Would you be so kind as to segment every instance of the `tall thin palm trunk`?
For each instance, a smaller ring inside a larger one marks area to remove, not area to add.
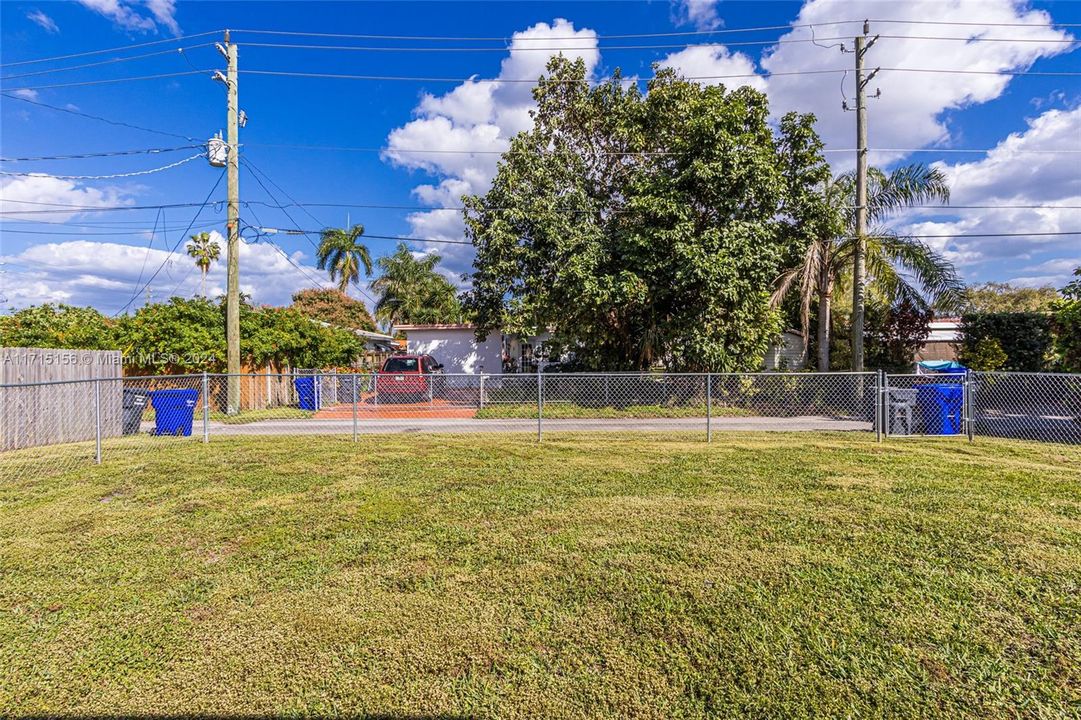
[[[206,285],[207,272],[208,268],[204,267],[201,270],[201,289],[200,293],[202,297],[206,298],[205,283]]]
[[[818,357],[817,368],[818,372],[828,372],[830,368],[830,342],[831,320],[832,284],[828,265],[823,264],[819,274],[818,285],[818,327],[817,331]]]

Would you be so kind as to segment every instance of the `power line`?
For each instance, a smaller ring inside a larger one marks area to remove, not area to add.
[[[10,210],[0,211],[0,216],[7,215],[45,214],[67,213],[87,211],[102,212],[123,211],[156,210],[160,208],[174,208],[197,207],[201,203],[181,203],[154,205],[101,206],[64,204],[21,200],[6,198],[0,198],[0,207],[5,203],[20,203],[51,206],[66,209],[48,210]],[[220,204],[219,200],[213,204]]]
[[[294,198],[270,177],[247,158],[245,157],[243,161],[253,172],[263,176],[267,181],[277,189],[292,203],[296,205],[318,224],[323,225],[322,221],[317,218],[302,205],[298,203]]]
[[[512,38],[508,36],[435,36],[327,33],[296,31],[243,29],[230,31],[234,33],[286,36],[376,40],[426,41],[501,41],[506,42]],[[742,28],[725,28],[709,30],[621,34],[593,34],[598,39],[619,39],[704,36],[786,30],[809,27],[813,24],[791,24]],[[538,41],[583,40],[582,35],[576,36],[552,37],[547,36],[538,38],[520,37],[514,39],[521,41]],[[858,23],[863,20],[842,20],[815,23],[812,25],[838,25]]]
[[[137,149],[65,155],[7,158],[0,158],[0,162],[20,162],[61,160],[84,159],[105,157],[126,156],[142,154],[158,154],[205,147],[202,145],[187,145],[169,148],[157,148]]]
[[[423,47],[389,46],[323,45],[291,43],[270,43],[248,42],[241,45],[248,48],[368,52],[425,53],[495,52],[502,53],[531,52],[617,51],[638,50],[687,49],[695,46],[686,44],[587,45],[579,47],[565,46],[519,46]],[[1003,38],[940,36],[880,35],[879,38],[928,41],[999,42],[1056,44],[1072,44],[1077,41],[1072,39]],[[851,38],[847,36],[823,38],[775,38],[764,40],[725,42],[723,47],[744,47],[845,41]]]
[[[249,69],[240,71],[241,74],[323,79],[339,79],[385,81],[459,83],[513,83],[537,84],[537,79],[507,79],[493,78],[422,76],[361,75],[357,74],[311,73],[304,72]],[[746,78],[756,77],[762,78],[786,76],[845,73],[845,69],[823,69],[819,70],[789,71],[770,73],[751,73],[685,77],[686,80],[704,80]],[[654,77],[623,77],[619,78],[608,78],[607,81],[617,81],[623,83],[636,82],[647,82]],[[579,80],[563,80],[547,79],[551,83],[575,83]]]
[[[27,176],[46,177],[71,180],[96,180],[124,178],[149,175],[178,167],[191,161],[205,157],[205,153],[200,153],[166,165],[151,169],[104,175],[58,175],[36,172],[0,171],[0,175],[9,176]]]
[[[871,19],[868,23],[893,24],[930,25],[941,26],[963,26],[986,27],[1012,27],[1049,28],[1053,25],[1059,27],[1066,28],[1081,27],[1081,24],[1052,22],[1048,23],[1015,23],[960,21],[940,21],[918,20],[888,19]]]
[[[28,86],[13,88],[7,88],[7,93],[22,90],[37,90],[98,85],[169,78],[199,74],[204,74],[200,69],[179,72],[155,74],[151,75],[136,76],[64,83],[46,85]]]
[[[510,155],[525,151],[519,151],[509,148],[505,150],[480,150],[382,147],[370,146],[330,146],[278,143],[245,143],[244,147],[259,147],[335,151],[344,151],[376,153],[428,154],[479,155]],[[926,152],[958,154],[985,154],[991,152],[995,149],[883,148],[869,148],[868,152]],[[690,154],[690,151],[637,151],[615,152],[602,151],[595,154],[607,156],[677,156]],[[1081,149],[1047,150],[1035,150],[1013,149],[1012,153],[1040,154],[1081,153]],[[851,153],[857,151],[852,148],[825,148],[822,153]]]
[[[11,67],[35,63],[56,61],[112,52],[119,52],[139,48],[187,40],[221,33],[223,30],[212,30],[179,37],[146,42],[117,47],[94,50],[77,53],[5,63],[0,63],[0,67]]]
[[[159,51],[126,57],[116,58],[78,65],[36,71],[0,77],[0,82],[8,81],[12,79],[63,72],[120,63],[176,53],[182,53],[186,50],[210,47],[215,43],[204,43],[185,47]]]
[[[983,71],[979,70],[947,69],[919,68],[899,68],[879,67],[879,71],[921,73],[979,75],[1018,76],[1057,77],[1076,77],[1081,76],[1081,72],[1067,71],[1068,72],[1046,71],[1016,70]]]
[[[242,29],[232,33],[264,35],[371,40],[429,41],[463,42],[470,41],[509,41],[511,36],[453,36],[405,35],[330,33],[299,31]],[[593,34],[598,39],[624,39],[674,37],[696,37],[771,31],[788,31],[796,29],[864,23],[862,19],[737,28],[723,28],[707,30],[650,33],[612,34]],[[1009,23],[987,22],[937,21],[890,19],[886,20],[870,20],[871,23],[972,27],[1066,28],[1081,27],[1081,24],[1059,23]],[[516,37],[516,41],[559,41],[582,40],[582,35],[557,37]]]
[[[471,241],[457,240],[429,239],[395,235],[371,234],[366,232],[361,236],[368,239],[389,240],[408,242],[428,243],[462,245],[473,245]],[[264,234],[271,234],[280,233],[290,235],[305,235],[319,232],[310,230],[276,228],[270,227],[260,227],[255,229],[260,231]]]
[[[180,235],[178,240],[172,247],[166,257],[151,276],[141,288],[135,292],[132,296],[112,317],[115,317],[127,309],[138,297],[154,280],[169,261],[175,253],[180,244],[207,205],[210,204],[210,199],[220,184],[222,179],[225,175],[224,170],[219,176],[197,211],[193,216],[186,230]]]
[[[427,76],[410,76],[343,74],[271,70],[248,69],[240,70],[240,74],[318,79],[336,79],[370,81],[490,84],[517,83],[536,84],[536,79]],[[881,71],[923,73],[1010,76],[1070,77],[1081,77],[1081,72],[1027,71],[994,71],[883,67]],[[846,68],[830,69],[712,75],[686,76],[681,79],[693,81],[751,78],[767,78],[787,76],[801,76],[825,74],[837,74],[851,72]],[[656,77],[620,77],[606,79],[605,82],[635,83],[651,81]],[[575,83],[579,80],[562,80],[546,79],[550,83]]]
[[[38,213],[56,213],[78,211],[95,211],[156,210],[163,208],[173,209],[178,208],[198,207],[203,203],[176,203],[156,205],[123,206],[103,206],[81,205],[0,198],[0,203],[13,203],[43,205],[62,209],[50,210],[12,210],[0,211],[0,215],[20,215]],[[294,207],[301,208],[320,207],[354,209],[381,209],[415,211],[448,210],[465,210],[465,206],[448,206],[359,203],[295,202],[285,204],[268,203],[264,201],[248,200],[240,202],[244,206],[254,205],[277,209]],[[994,204],[976,205],[914,205],[909,208],[928,208],[937,209],[947,212],[958,209],[1081,209],[1081,205],[1029,204]],[[518,208],[494,207],[487,210],[515,210]],[[5,222],[23,222],[23,220],[8,220]],[[211,204],[218,205],[220,201]]]
[[[151,229],[124,231],[98,232],[66,232],[5,229],[3,233],[58,236],[139,236],[144,235],[149,232],[155,232],[156,229]],[[221,224],[216,222],[209,224],[201,224],[197,227],[209,227]],[[191,229],[196,226],[190,226],[184,229],[186,231]],[[174,227],[173,230],[179,229]]]
[[[148,220],[142,220],[103,222],[80,222],[52,221],[27,218],[6,218],[0,217],[0,224],[6,223],[13,224],[29,224],[55,226],[70,228],[87,228],[97,230],[108,230],[150,232],[151,228],[139,227],[134,228],[130,225],[146,226]],[[220,224],[219,220],[196,224],[195,228],[209,227]],[[168,231],[175,231],[184,229],[183,225],[162,228]]]
[[[685,44],[626,45],[607,46],[593,45],[581,47],[547,47],[543,46],[515,47],[500,46],[484,47],[416,47],[390,46],[355,46],[271,43],[242,43],[243,47],[252,48],[296,49],[332,51],[381,52],[419,52],[423,53],[456,52],[487,52],[512,53],[521,51],[536,52],[608,51],[623,50],[686,49],[694,46]],[[811,43],[811,38],[776,39],[725,43],[726,47]],[[846,40],[846,38],[827,38],[824,40]]]
[[[1076,231],[1046,232],[979,233],[920,234],[906,234],[905,237],[919,239],[952,238],[981,238],[1014,237],[1074,236],[1081,235],[1081,230]],[[434,239],[388,235],[381,235],[364,233],[363,237],[374,239],[396,240],[411,242],[463,245],[473,245],[471,241],[461,241]],[[314,231],[304,230],[269,228],[285,234],[304,234]],[[267,231],[267,228],[260,228]]]
[[[159,210],[155,217],[155,226],[147,245],[146,251],[140,271],[139,275],[135,284],[135,288],[138,288],[142,280],[153,244],[155,239],[158,221],[158,220],[162,218],[164,210]],[[163,243],[163,247],[167,245],[167,241]]]
[[[34,105],[102,122],[116,126],[125,127],[159,135],[179,138],[190,141],[195,142],[196,138],[176,133],[149,128],[121,121],[114,120],[90,114],[74,109],[50,105],[39,101],[10,94],[3,91],[0,95]]]
[[[244,158],[245,165],[254,171],[252,176],[271,200],[286,216],[292,223],[297,224],[295,220],[288,211],[269,190],[259,177],[261,174],[295,204],[291,197],[267,175]],[[311,239],[310,234],[321,235],[321,231],[309,231],[302,233],[318,254],[319,248]],[[358,292],[373,303],[378,302],[356,283]],[[323,223],[302,206],[298,206],[310,217],[322,226]],[[255,217],[254,211],[252,211],[253,217]]]
[[[783,31],[820,26],[834,26],[860,23],[864,20],[840,20],[811,23],[792,24],[739,28],[723,28],[710,30],[619,34],[593,34],[598,39],[619,39],[714,36],[754,32]],[[276,30],[242,29],[232,33],[261,35],[376,40],[427,41],[509,41],[511,36],[438,36],[328,33]],[[69,54],[4,63],[0,63],[0,68],[71,59],[113,52],[120,52],[163,44],[171,43],[219,34],[224,29],[216,29],[184,36]],[[1024,23],[937,21],[893,19],[877,19],[870,23],[971,27],[1065,28],[1081,27],[1081,24],[1052,22],[1046,23]],[[564,37],[513,38],[519,42],[569,40],[583,40],[583,35]]]

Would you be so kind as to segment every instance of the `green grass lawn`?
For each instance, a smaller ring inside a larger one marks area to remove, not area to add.
[[[522,435],[365,437],[358,445],[341,438],[247,438],[157,442],[152,452],[109,453],[106,464],[12,478],[10,459],[0,460],[0,714],[350,713],[397,717],[836,717],[1075,718],[1081,702],[1081,448],[987,440],[931,439],[876,444],[865,435],[724,434],[709,446],[694,437],[553,434],[541,445]]]
[[[606,419],[629,418],[683,418],[706,417],[707,409],[705,404],[695,405],[634,405],[619,407],[604,406],[598,407],[585,406],[566,402],[553,402],[544,404],[542,417],[552,419]],[[483,419],[525,419],[537,417],[537,403],[500,403],[487,405],[477,411],[476,417]],[[754,415],[751,411],[741,408],[715,405],[711,410],[714,417],[742,417]]]

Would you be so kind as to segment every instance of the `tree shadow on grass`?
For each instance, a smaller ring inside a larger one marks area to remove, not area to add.
[[[25,720],[53,720],[60,718],[75,720],[281,720],[303,718],[311,720],[393,720],[466,720],[475,716],[444,714],[383,713],[361,714],[279,714],[170,714],[166,715],[146,714],[100,715],[57,713],[46,715],[23,715],[5,716]]]

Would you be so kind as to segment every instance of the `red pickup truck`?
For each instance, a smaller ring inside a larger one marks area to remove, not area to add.
[[[399,354],[387,358],[381,370],[375,375],[376,394],[380,400],[403,399],[407,398],[417,401],[429,399],[439,394],[435,378],[442,375],[443,366],[430,355],[412,354]]]

